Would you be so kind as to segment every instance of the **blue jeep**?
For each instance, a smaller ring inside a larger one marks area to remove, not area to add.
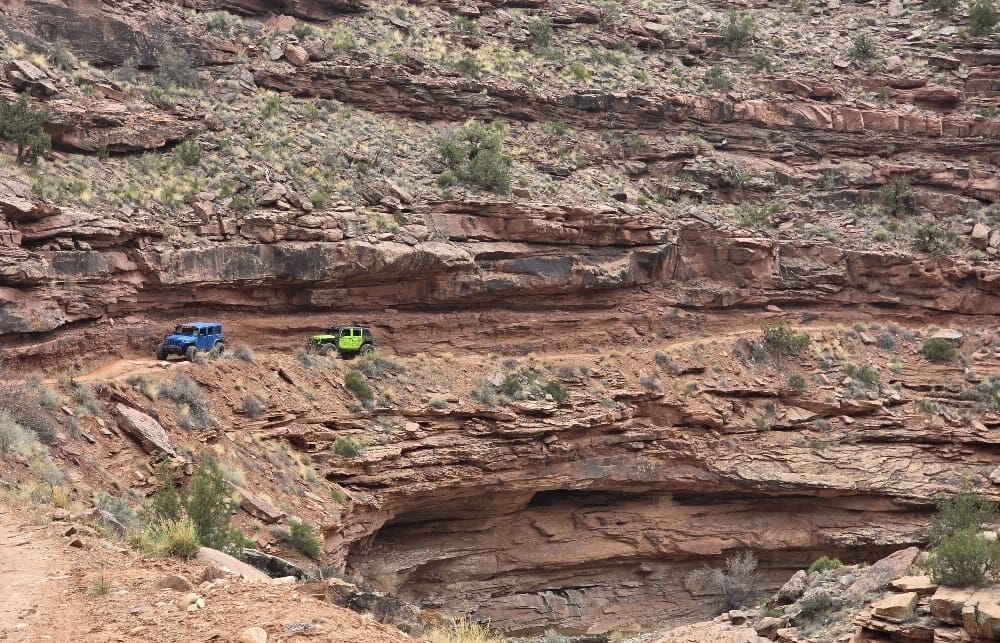
[[[224,350],[224,340],[221,323],[213,322],[193,322],[177,326],[172,334],[165,337],[162,343],[157,347],[156,356],[158,360],[166,360],[168,356],[173,354],[185,356],[189,361],[194,361],[198,351],[209,351],[214,350],[221,354]]]

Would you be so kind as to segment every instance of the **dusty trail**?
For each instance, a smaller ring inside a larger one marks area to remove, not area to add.
[[[699,315],[696,322],[678,320],[675,337],[659,341],[640,336],[630,343],[602,342],[597,334],[587,340],[587,333],[579,331],[592,324],[591,320],[581,319],[578,332],[555,337],[553,342],[546,342],[547,333],[540,336],[541,346],[537,350],[529,340],[521,344],[515,341],[491,341],[486,337],[495,331],[486,325],[478,331],[472,329],[447,341],[427,342],[388,327],[375,324],[378,349],[384,355],[412,356],[418,353],[448,353],[460,363],[479,363],[488,353],[533,354],[541,359],[588,360],[612,350],[638,350],[652,352],[684,348],[706,340],[730,342],[759,333],[761,325],[781,320],[809,332],[820,332],[859,322],[891,324],[914,329],[926,327],[931,320],[904,310],[864,310],[858,306],[841,308],[809,309],[819,315],[818,321],[803,321],[801,310],[716,312]],[[291,352],[299,350],[312,325],[320,328],[314,315],[308,315],[294,323],[288,317],[247,320],[228,319],[222,314],[212,318],[225,320],[228,346],[246,345],[255,352]],[[188,362],[177,357],[163,362],[137,352],[125,357],[89,366],[85,372],[74,376],[74,380],[82,382],[121,380],[134,375],[188,368]],[[932,321],[939,325],[974,325],[980,318],[960,315],[937,315]],[[267,328],[282,328],[285,332],[265,336]],[[983,317],[982,324],[991,325],[996,321],[991,317]],[[55,383],[57,378],[47,378],[45,383]],[[558,345],[573,346],[564,350],[559,350]],[[520,324],[532,325],[530,319]]]
[[[35,640],[44,623],[44,615],[38,611],[43,605],[61,602],[61,596],[68,585],[69,576],[65,573],[69,563],[62,550],[46,539],[36,537],[37,528],[31,528],[23,524],[20,517],[0,503],[0,598],[0,639],[7,641]],[[73,610],[73,605],[65,605],[66,609]]]

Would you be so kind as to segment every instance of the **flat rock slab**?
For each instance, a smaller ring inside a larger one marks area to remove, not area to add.
[[[143,448],[148,453],[157,455],[162,454],[177,456],[162,426],[149,415],[120,403],[115,408],[120,421],[121,428],[131,435]]]
[[[890,583],[890,587],[895,590],[901,592],[914,592],[921,596],[928,596],[934,594],[938,587],[928,576],[906,576],[896,579]]]
[[[270,577],[261,571],[229,555],[217,550],[211,548],[203,547],[199,550],[197,557],[197,561],[213,566],[222,570],[239,576],[245,580],[253,582],[270,582]]]
[[[900,594],[889,594],[873,604],[871,612],[873,616],[885,620],[896,623],[901,623],[915,617],[915,613],[918,597],[917,592],[909,592]]]

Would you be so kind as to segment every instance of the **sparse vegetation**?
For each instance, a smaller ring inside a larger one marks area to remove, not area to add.
[[[937,363],[946,363],[955,360],[959,353],[951,342],[942,338],[932,338],[924,341],[921,346],[920,353],[929,361]]]
[[[178,144],[175,149],[175,153],[179,161],[186,166],[197,166],[201,160],[202,150],[201,146],[195,139],[186,139]]]
[[[802,392],[805,391],[807,386],[805,378],[800,374],[793,374],[788,377],[787,383],[788,382],[789,387],[798,392]]]
[[[764,326],[762,344],[765,350],[770,354],[777,357],[784,356],[798,355],[808,346],[810,339],[808,334],[796,332],[783,321]]]
[[[564,386],[560,382],[553,380],[546,383],[542,388],[544,393],[552,397],[552,399],[558,403],[565,402],[568,398],[568,394]]]
[[[993,32],[998,22],[998,11],[994,0],[972,0],[969,9],[969,31],[974,35],[985,35]]]
[[[338,455],[344,457],[355,457],[360,454],[361,450],[360,446],[351,438],[343,436],[338,436],[334,443],[334,452]]]
[[[960,5],[960,0],[926,0],[925,4],[930,9],[941,14],[948,14],[954,11]]]
[[[807,620],[811,620],[823,613],[830,611],[834,605],[831,596],[825,591],[819,590],[805,597],[799,604],[800,610],[800,617]]]
[[[688,583],[701,587],[721,596],[724,609],[738,609],[752,601],[756,593],[756,588],[759,578],[757,571],[757,558],[751,551],[743,551],[727,558],[724,569],[704,567],[691,573],[688,577]]]
[[[197,382],[185,374],[179,372],[169,384],[160,386],[160,395],[176,403],[178,407],[179,420],[182,426],[204,428],[211,426],[214,422],[211,416],[208,401]]]
[[[848,53],[851,59],[863,64],[869,64],[874,61],[877,55],[878,45],[877,40],[873,34],[869,32],[861,32],[854,36],[851,47]]]
[[[201,546],[195,524],[189,517],[185,516],[174,520],[168,521],[161,526],[155,539],[155,550],[162,555],[188,559],[196,557]]]
[[[259,417],[263,412],[266,407],[266,402],[256,395],[249,393],[245,393],[242,398],[241,406],[242,413],[248,417],[253,418]]]
[[[88,594],[95,597],[103,596],[108,594],[112,588],[110,579],[105,572],[101,571],[91,579],[88,589]]]
[[[33,163],[51,150],[51,137],[42,129],[48,116],[44,111],[34,108],[27,93],[23,93],[14,102],[10,102],[0,96],[0,139],[8,140],[16,145],[16,159],[18,163]]]
[[[449,625],[438,626],[430,630],[425,636],[430,643],[505,643],[505,638],[492,630],[486,625],[479,624],[467,619],[462,618]]]
[[[880,382],[880,376],[878,370],[869,365],[861,365],[847,364],[843,369],[845,374],[857,383],[867,388],[875,386]]]
[[[911,214],[915,213],[917,204],[916,193],[908,180],[904,177],[897,177],[884,184],[879,191],[880,202],[883,210],[889,214],[898,215]]]
[[[997,505],[971,489],[965,488],[953,496],[938,503],[938,513],[932,526],[931,541],[933,545],[927,564],[932,576],[936,581],[946,585],[961,586],[978,584],[989,578],[996,579],[1000,574],[1000,542],[986,539],[981,532],[982,528],[998,516]]]
[[[554,42],[554,34],[551,19],[546,15],[531,19],[528,25],[528,30],[534,45],[539,48],[547,48],[552,46]]]
[[[319,560],[323,552],[323,546],[322,542],[313,532],[312,528],[308,524],[301,522],[292,522],[290,530],[282,529],[276,529],[274,533],[279,540],[290,546],[312,560]]]
[[[934,255],[943,253],[950,246],[951,235],[948,231],[933,223],[925,223],[917,226],[914,231],[912,244],[914,249],[921,252]]]
[[[247,362],[253,362],[253,352],[249,347],[241,345],[236,347],[233,351],[232,354],[233,357],[239,360]]]
[[[187,516],[193,525],[197,542],[205,546],[221,550],[240,557],[245,538],[230,526],[231,517],[234,507],[229,494],[229,486],[222,471],[214,459],[203,454],[192,478],[185,499],[185,508]]]
[[[194,68],[194,64],[190,56],[184,50],[168,47],[159,53],[156,61],[157,65],[156,83],[163,89],[178,88],[189,88],[198,85],[198,75]]]
[[[753,17],[750,13],[732,10],[728,12],[726,22],[722,29],[722,36],[732,52],[737,52],[752,40],[756,27],[756,23]]]
[[[504,142],[505,128],[501,122],[486,124],[475,121],[469,121],[459,130],[442,141],[439,146],[439,152],[452,173],[459,180],[474,184],[484,189],[500,193],[508,193],[510,185],[510,171],[512,159],[504,150]]]
[[[727,91],[732,88],[732,81],[718,65],[714,65],[705,72],[704,78],[707,85],[719,91]]]
[[[368,404],[372,402],[374,398],[374,394],[373,390],[364,377],[358,370],[352,369],[345,374],[344,381],[345,388],[356,398],[363,403]]]
[[[835,558],[830,558],[826,556],[822,556],[816,560],[809,566],[808,571],[809,573],[818,572],[824,572],[834,570],[840,568],[842,564],[840,560]]]

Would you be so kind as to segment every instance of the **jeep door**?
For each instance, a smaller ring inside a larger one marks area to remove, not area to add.
[[[338,346],[340,350],[353,351],[359,350],[362,342],[362,333],[360,328],[348,328],[346,329],[342,329]]]

